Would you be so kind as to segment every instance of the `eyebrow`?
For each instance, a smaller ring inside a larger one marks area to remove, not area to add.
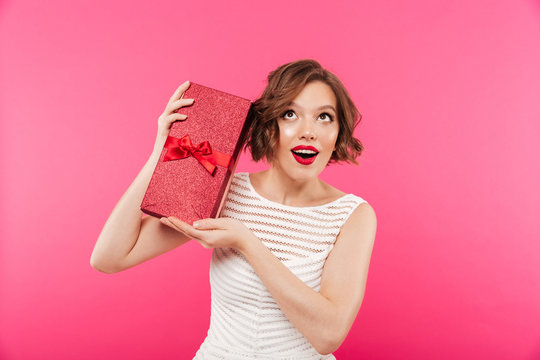
[[[318,107],[316,110],[330,109],[334,111],[334,113],[337,113],[336,109],[331,105],[325,105]],[[291,102],[290,105],[297,107],[301,109],[304,109],[301,106],[294,102]]]

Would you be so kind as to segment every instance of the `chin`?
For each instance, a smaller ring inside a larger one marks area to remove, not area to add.
[[[306,181],[310,180],[314,178],[318,178],[319,174],[325,169],[320,169],[319,167],[313,166],[306,166],[300,165],[304,167],[302,168],[297,164],[292,164],[292,166],[282,168],[283,172],[287,174],[291,178],[297,181]]]
[[[321,165],[321,161],[326,159],[319,158],[316,161],[309,165],[302,165],[293,158],[287,158],[282,161],[277,160],[273,166],[280,170],[283,174],[296,181],[302,182],[311,180],[318,177],[321,172],[325,169],[328,162],[329,156],[327,160],[324,164],[324,166]]]

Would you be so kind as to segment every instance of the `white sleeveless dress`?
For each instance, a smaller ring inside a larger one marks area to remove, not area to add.
[[[211,319],[207,336],[195,356],[194,360],[235,359],[288,359],[295,360],[336,359],[332,354],[321,355],[315,349],[287,318],[243,255],[231,248],[215,248],[212,255],[209,273],[211,289]],[[251,184],[248,173],[235,173],[233,178],[227,199],[221,216],[240,220],[260,239],[262,243],[298,277],[314,290],[319,293],[323,266],[342,226],[356,207],[366,201],[352,194],[348,194],[328,204],[310,207],[294,207],[280,204],[264,198],[257,193]]]

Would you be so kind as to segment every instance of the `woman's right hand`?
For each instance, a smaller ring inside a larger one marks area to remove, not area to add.
[[[184,93],[190,86],[190,82],[186,81],[178,87],[170,99],[163,113],[158,117],[158,129],[156,141],[154,147],[154,152],[158,155],[160,155],[171,128],[172,123],[179,120],[182,121],[187,119],[186,115],[178,113],[177,110],[185,106],[193,105],[194,99],[183,99],[182,97]]]

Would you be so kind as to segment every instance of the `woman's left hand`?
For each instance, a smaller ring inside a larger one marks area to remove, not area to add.
[[[216,219],[210,218],[199,220],[194,222],[193,227],[175,217],[171,216],[169,217],[163,217],[160,219],[162,223],[174,229],[199,242],[205,248],[234,248],[241,251],[244,249],[247,243],[256,237],[243,223],[236,219],[228,218],[218,218]]]

